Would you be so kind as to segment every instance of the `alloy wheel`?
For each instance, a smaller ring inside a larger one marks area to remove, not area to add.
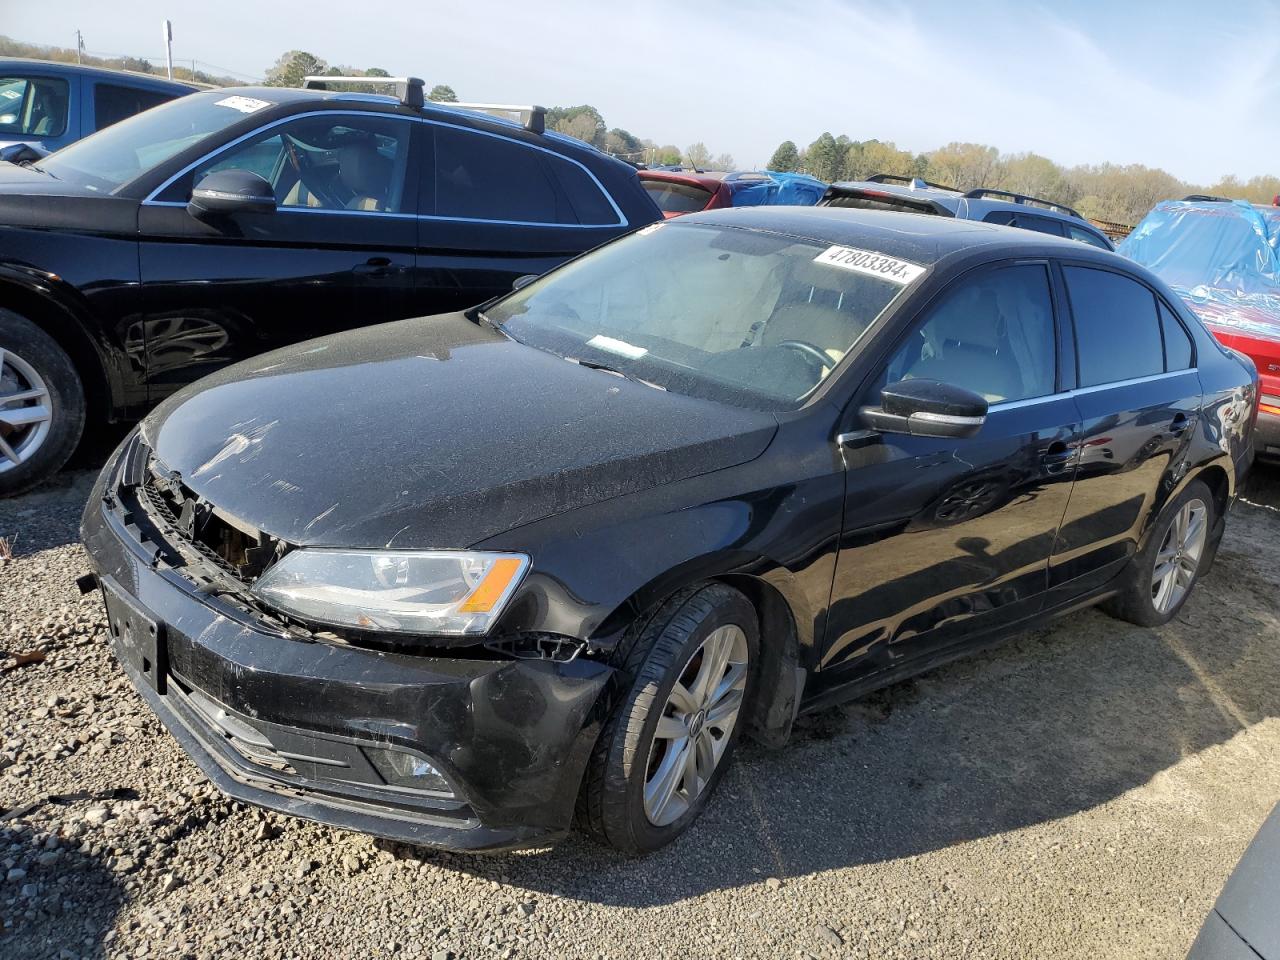
[[[0,473],[10,470],[31,459],[49,436],[52,417],[52,410],[49,390],[44,380],[32,365],[12,351],[0,347]]]
[[[1151,593],[1153,605],[1158,613],[1167,614],[1181,602],[1191,587],[1206,543],[1208,509],[1201,499],[1190,499],[1178,509],[1157,553],[1152,576]]]
[[[656,826],[666,826],[683,816],[707,787],[731,739],[745,695],[750,649],[743,629],[730,623],[711,632],[686,662],[662,709],[649,753],[644,788],[644,810],[649,821]]]

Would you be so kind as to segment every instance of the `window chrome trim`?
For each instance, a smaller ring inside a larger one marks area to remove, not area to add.
[[[182,168],[154,189],[140,204],[150,206],[187,206],[182,201],[160,201],[155,199],[175,182],[201,165],[246,141],[282,124],[295,120],[319,116],[342,116],[375,117],[400,121],[407,124],[418,123],[444,127],[478,135],[492,137],[522,147],[542,152],[576,166],[584,172],[608,202],[618,219],[613,223],[575,224],[447,216],[407,213],[388,213],[377,211],[340,211],[315,208],[313,212],[417,218],[421,220],[523,226],[549,227],[560,229],[595,229],[630,226],[629,222],[610,193],[589,168],[578,160],[548,148],[518,140],[500,133],[478,130],[448,122],[420,117],[409,117],[402,114],[360,110],[320,110],[293,114],[264,124],[222,145]],[[301,208],[279,208],[280,212],[300,212]]]
[[[1198,374],[1198,366],[1174,371],[1167,371],[1161,373],[1074,389],[1036,397],[1013,401],[1001,401],[990,404],[988,410],[992,412],[1008,409],[1015,409],[1116,388],[1131,386],[1179,376],[1186,374]]]

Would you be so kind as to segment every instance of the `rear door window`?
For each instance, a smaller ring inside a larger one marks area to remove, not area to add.
[[[1075,326],[1080,387],[1087,387],[1163,373],[1165,368],[1161,323],[1154,293],[1147,287],[1128,277],[1110,271],[1084,267],[1064,266],[1063,271]]]
[[[435,126],[435,216],[494,222],[542,224],[578,224],[578,218],[556,176],[542,151],[507,138],[443,125]]]
[[[1018,212],[1015,218],[1014,223],[1017,227],[1056,236],[1063,236],[1063,226],[1061,222],[1052,218]]]
[[[1192,368],[1194,360],[1194,350],[1190,336],[1178,320],[1164,303],[1158,303],[1159,310],[1164,339],[1166,371],[1174,371]]]
[[[69,85],[65,79],[40,76],[11,76],[0,76],[0,133],[28,137],[57,137],[63,135],[67,128],[69,97]]]
[[[94,115],[95,129],[99,130],[150,108],[175,99],[174,94],[112,84],[99,83],[94,86]]]

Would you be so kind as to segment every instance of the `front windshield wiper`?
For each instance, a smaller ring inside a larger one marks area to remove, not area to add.
[[[591,369],[596,369],[620,377],[629,381],[638,383],[667,393],[667,388],[661,385],[626,372],[618,368],[602,362],[566,356],[564,360]]]

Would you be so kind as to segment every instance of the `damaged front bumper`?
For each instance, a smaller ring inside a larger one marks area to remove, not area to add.
[[[82,536],[107,601],[114,650],[132,681],[170,732],[219,788],[236,799],[336,826],[411,843],[460,850],[494,850],[547,843],[567,831],[586,762],[603,719],[604,691],[615,671],[591,658],[525,659],[478,648],[460,648],[455,656],[394,653],[318,639],[262,615],[214,589],[165,548],[137,498],[137,465],[141,443],[134,433],[100,475],[83,517]],[[428,763],[448,780],[447,791],[396,786],[385,775],[387,750]]]

